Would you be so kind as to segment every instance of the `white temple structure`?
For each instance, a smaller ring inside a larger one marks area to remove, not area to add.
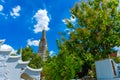
[[[95,62],[96,70],[96,74],[97,80],[120,80],[120,63],[115,63],[113,59],[107,59],[98,61]]]
[[[2,49],[1,47],[3,44],[5,40],[0,40],[0,80],[40,80],[40,74],[42,70],[42,68],[38,69],[34,69],[29,67],[30,66],[27,66],[29,62],[29,61],[24,62],[24,61],[21,60],[21,55],[13,55],[9,54],[11,53],[11,50],[7,49],[9,50],[5,49]]]

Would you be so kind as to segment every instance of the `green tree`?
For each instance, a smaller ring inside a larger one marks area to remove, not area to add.
[[[18,49],[17,54],[20,54],[22,51],[22,60],[25,61],[29,61],[31,62],[27,65],[30,67],[36,69],[41,68],[41,67],[43,63],[41,56],[38,56],[37,53],[34,53],[32,47],[28,46],[27,47],[20,49]]]
[[[43,64],[41,56],[39,56],[36,54],[32,54],[32,57],[29,64],[27,65],[32,68],[37,69],[42,67],[42,62]]]
[[[21,54],[22,52],[22,60],[25,61],[29,61],[31,58],[33,54],[33,49],[29,46],[26,47],[21,49],[18,49],[17,54]]]
[[[58,45],[60,50],[58,54],[58,55],[48,59],[44,64],[43,68],[43,72],[46,80],[69,80],[73,78],[78,76],[75,76],[76,70],[78,70],[79,68],[79,71],[81,66],[82,64],[82,63],[79,57],[78,57],[74,54],[67,54],[68,52],[68,50],[66,50],[65,45],[64,45],[59,42],[58,41]]]
[[[76,20],[76,22],[74,23],[71,22],[71,20],[67,19],[66,18],[67,28],[71,30],[70,34],[67,40],[63,38],[63,44],[66,45],[66,51],[67,49],[69,54],[73,54],[73,52],[80,57],[84,64],[82,66],[82,73],[83,75],[87,75],[88,74],[88,70],[91,69],[91,66],[94,62],[94,60],[102,59],[103,58],[107,58],[110,53],[111,55],[111,49],[115,46],[119,46],[120,44],[120,13],[119,0],[87,0],[85,1],[81,0],[80,2],[76,3],[74,7],[71,10],[72,18],[75,18]]]
[[[46,62],[43,68],[43,72],[45,73],[46,80],[69,80],[75,77],[82,77],[89,74],[89,75],[93,75],[92,71],[91,70],[94,66],[94,61],[97,60],[105,58],[107,58],[110,53],[111,55],[112,50],[111,49],[115,46],[120,46],[120,13],[119,0],[85,0],[87,1],[81,0],[80,2],[76,3],[74,7],[71,10],[71,17],[77,20],[73,23],[70,19],[65,19],[66,23],[67,23],[67,27],[70,31],[70,32],[69,36],[65,35],[62,35],[65,37],[62,37],[62,41],[58,41],[58,46],[59,50],[58,55],[52,58],[51,59],[47,64]]]

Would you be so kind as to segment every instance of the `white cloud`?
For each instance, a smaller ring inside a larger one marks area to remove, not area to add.
[[[49,28],[50,27],[48,27],[50,19],[49,18],[47,14],[47,11],[45,10],[41,10],[41,9],[37,11],[33,17],[33,20],[34,18],[37,22],[38,23],[34,25],[34,32],[36,33],[41,32],[45,27],[45,31],[46,29],[48,32]]]
[[[73,24],[76,20],[76,18],[70,17],[70,20]]]
[[[67,28],[63,31],[67,32],[67,34],[70,34],[71,30]]]
[[[74,29],[65,28],[67,29],[64,30],[68,35],[72,32],[74,32]]]
[[[75,27],[76,18],[73,18],[72,16],[68,19],[67,20],[73,24]],[[68,36],[69,35],[71,31],[72,32],[75,30],[67,28],[63,31],[67,32]],[[66,19],[64,19],[61,21],[65,24],[67,24]]]
[[[6,14],[2,12],[4,8],[3,5],[0,4],[0,15],[2,15],[6,20],[8,15],[6,15]]]
[[[3,9],[3,5],[0,5],[0,11],[4,10]]]
[[[61,21],[65,24],[67,24],[65,19],[64,19]]]
[[[48,54],[52,57],[56,55],[54,51],[50,51],[50,54]]]
[[[10,12],[10,15],[14,17],[15,18],[18,16],[20,16],[20,13],[19,13],[21,9],[21,7],[19,5],[17,6],[13,8],[12,7],[12,12]]]
[[[39,45],[39,41],[41,40],[36,40],[28,39],[27,42],[28,45],[31,46],[38,46]]]
[[[76,22],[76,18],[73,18],[71,15],[70,19],[67,19],[69,21],[74,24]],[[63,19],[62,21],[64,24],[68,24],[66,22],[66,19]]]

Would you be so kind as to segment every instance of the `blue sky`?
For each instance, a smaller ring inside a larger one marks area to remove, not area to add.
[[[0,39],[4,39],[6,40],[5,43],[6,44],[11,46],[16,50],[27,45],[29,45],[33,47],[36,52],[38,48],[38,42],[41,37],[41,30],[42,30],[44,26],[47,32],[47,36],[48,50],[52,52],[52,53],[56,52],[57,53],[58,49],[57,51],[56,39],[60,39],[60,34],[59,36],[58,32],[62,32],[66,30],[66,26],[63,21],[64,18],[70,18],[70,7],[71,9],[74,5],[76,1],[77,2],[80,0],[0,0]]]

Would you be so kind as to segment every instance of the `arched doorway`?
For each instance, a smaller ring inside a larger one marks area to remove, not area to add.
[[[24,74],[21,74],[21,80],[35,80],[37,79],[33,78],[26,73],[22,73]]]

